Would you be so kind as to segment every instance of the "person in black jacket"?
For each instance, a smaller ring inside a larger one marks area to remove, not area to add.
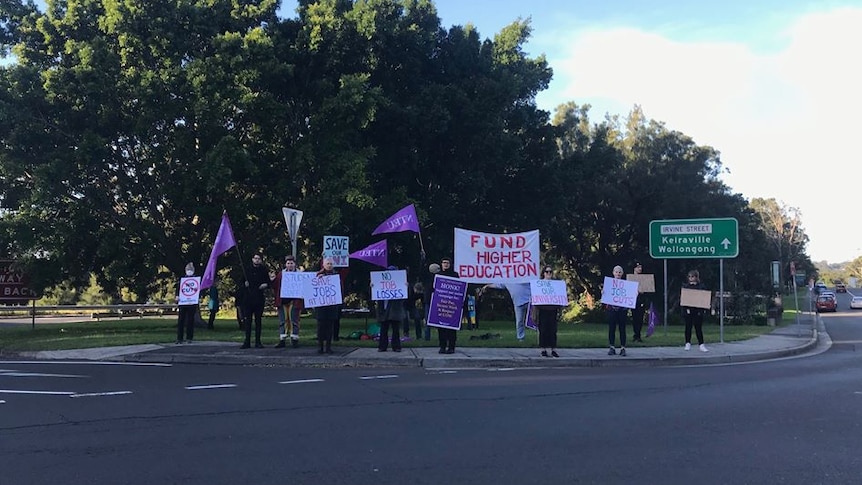
[[[709,351],[704,342],[702,327],[705,310],[700,307],[682,307],[685,324],[685,351],[690,350],[691,346],[692,327],[694,327],[699,346],[700,351],[705,352]],[[695,270],[688,271],[688,279],[687,284],[682,286],[684,288],[701,290],[705,289],[699,278],[699,272]]]
[[[438,327],[439,354],[453,354],[455,351],[457,336],[457,330],[453,328],[446,328]],[[440,275],[456,278],[460,277],[452,268],[452,262],[451,258],[446,257],[441,259],[440,268],[441,268]]]
[[[649,303],[649,298],[647,294],[639,290],[638,293],[635,307],[631,310],[633,335],[632,342],[643,342],[641,335],[641,331],[643,326],[645,314]],[[633,270],[634,274],[642,274],[643,268],[640,262],[636,262]]]
[[[252,264],[246,271],[245,292],[245,296],[243,304],[245,333],[245,340],[241,348],[245,349],[250,347],[251,327],[252,319],[254,320],[255,328],[255,348],[263,348],[261,341],[262,317],[265,301],[265,291],[270,288],[272,277],[264,265],[260,254],[254,254],[252,258]]]

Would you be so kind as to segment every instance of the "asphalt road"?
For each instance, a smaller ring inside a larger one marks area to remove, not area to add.
[[[862,311],[850,312],[845,302],[840,312],[821,316],[836,345],[826,352],[769,362],[704,367],[450,370],[430,371],[420,368],[376,369],[325,369],[228,366],[171,366],[100,364],[0,362],[0,476],[4,484],[382,484],[522,484],[526,483],[655,484],[855,484],[861,482],[860,425],[862,414],[862,357],[855,344],[862,341]]]

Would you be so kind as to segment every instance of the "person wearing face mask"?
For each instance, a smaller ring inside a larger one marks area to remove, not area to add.
[[[185,330],[185,342],[191,343],[193,341],[194,329],[195,311],[198,305],[180,305],[178,309],[177,338],[176,343],[180,344],[184,343],[183,336],[184,328]],[[185,266],[184,277],[194,277],[195,268],[193,263],[190,262]]]
[[[617,328],[619,330],[620,340],[620,345],[619,356],[626,356],[626,331],[627,309],[623,307],[606,304],[608,317],[609,341],[609,347],[608,355],[614,355],[617,353],[615,349],[615,340]],[[615,266],[613,269],[613,278],[618,279],[622,279],[624,274],[623,270],[621,266]]]

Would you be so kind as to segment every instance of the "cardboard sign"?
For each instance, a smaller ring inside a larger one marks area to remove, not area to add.
[[[408,294],[407,272],[404,270],[391,270],[387,271],[371,272],[371,299],[376,301],[379,300],[399,300],[406,299]]]
[[[706,309],[710,309],[712,292],[709,290],[702,290],[698,289],[682,288],[680,300],[681,306]]]
[[[605,277],[602,292],[601,303],[619,307],[630,308],[635,308],[638,292],[638,282],[612,278],[610,277]]]
[[[324,236],[323,247],[323,258],[329,257],[333,259],[333,267],[349,267],[349,237],[345,236]]]
[[[317,274],[314,272],[295,272],[281,271],[281,277],[280,298],[299,299],[303,298],[302,289],[303,281],[307,279],[314,278]]]
[[[302,294],[305,308],[312,308],[324,306],[338,305],[342,303],[342,297],[340,276],[337,274],[304,279],[302,282]]]
[[[433,327],[448,328],[460,330],[463,311],[463,306],[467,288],[467,282],[454,278],[437,275],[434,280],[433,286],[434,290],[431,297],[428,315],[427,325]]]
[[[568,305],[567,291],[565,281],[559,280],[541,279],[543,280],[530,281],[531,299],[531,305],[547,305],[564,306]]]
[[[629,281],[637,281],[639,285],[639,291],[642,293],[655,293],[655,279],[653,274],[627,274],[625,278]]]
[[[184,277],[180,279],[180,284],[178,300],[178,305],[195,305],[199,304],[201,288],[201,277]]]

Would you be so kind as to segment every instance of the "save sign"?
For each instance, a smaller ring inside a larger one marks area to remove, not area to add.
[[[333,267],[349,267],[349,237],[345,236],[324,236],[323,247],[324,247],[323,254],[324,258],[329,257],[333,259]]]

